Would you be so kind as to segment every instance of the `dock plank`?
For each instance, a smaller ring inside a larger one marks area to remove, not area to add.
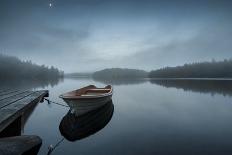
[[[0,95],[2,92],[6,92],[11,90],[9,89],[1,89],[0,87]]]
[[[0,101],[4,99],[9,98],[22,93],[26,92],[26,90],[24,91],[17,91],[9,93],[8,93],[1,95],[0,96]]]
[[[7,97],[3,99],[0,99],[0,109],[6,106],[19,100],[22,99],[27,96],[35,92],[31,91],[24,91],[26,92],[21,92],[16,94],[12,96]]]
[[[33,91],[35,92],[29,91],[27,96],[20,96],[23,97],[17,100],[16,100],[10,104],[1,108],[0,109],[0,131],[1,131],[5,128],[17,118],[29,107],[33,105],[38,103],[42,98],[48,94],[48,91]]]
[[[20,90],[11,90],[7,91],[4,91],[0,92],[0,96],[1,96],[13,93],[18,91]]]
[[[23,98],[22,99],[15,102],[11,104],[6,107],[5,107],[1,109],[12,109],[16,110],[14,109],[18,110],[20,109],[29,103],[30,103],[36,99],[37,99],[38,103],[41,99],[40,96],[45,92],[37,91],[35,92],[33,92],[29,95]]]
[[[6,88],[1,88],[0,86],[0,93],[3,92],[12,91],[16,89]]]

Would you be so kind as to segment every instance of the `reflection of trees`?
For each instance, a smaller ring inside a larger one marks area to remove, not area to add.
[[[24,80],[20,79],[16,80],[17,79],[11,80],[13,79],[9,80],[1,80],[0,83],[0,90],[18,89],[31,89],[40,88],[44,88],[48,86],[52,86],[52,87],[58,84],[58,83],[63,81],[63,78],[51,78],[53,79],[41,80]]]
[[[160,79],[162,80],[153,80],[149,81],[153,84],[155,84],[160,85],[164,87],[169,88],[173,87],[178,89],[182,89],[185,91],[190,91],[204,93],[210,93],[214,94],[214,93],[226,95],[232,96],[232,80],[193,80],[189,79],[181,80],[164,80]]]
[[[143,78],[133,79],[122,78],[112,79],[97,78],[93,78],[94,80],[94,81],[103,83],[104,84],[120,85],[126,85],[137,84],[141,84],[146,82],[147,80]]]

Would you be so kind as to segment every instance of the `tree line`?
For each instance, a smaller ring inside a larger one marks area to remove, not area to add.
[[[120,79],[124,78],[125,79],[146,78],[232,78],[232,59],[226,59],[222,61],[216,61],[214,60],[206,62],[201,62],[185,64],[181,66],[171,67],[166,67],[148,72],[147,72],[143,70],[133,69],[113,68],[101,70],[93,73],[93,78],[98,79]]]
[[[92,75],[94,79],[123,79],[121,78],[125,79],[138,78],[142,78],[147,77],[148,74],[149,73],[143,70],[134,69],[130,69],[124,68],[125,69],[119,68],[109,68],[111,69],[106,69],[98,71],[93,73],[93,75]]]
[[[30,61],[23,61],[19,59],[16,57],[0,54],[0,80],[4,80],[23,79],[40,80],[44,80],[55,79],[63,76],[63,72],[52,66],[53,67],[48,67],[44,65],[39,65],[35,64]]]
[[[232,59],[226,59],[223,61],[217,61],[213,60],[210,62],[202,62],[196,63],[186,64],[182,66],[172,67],[167,67],[152,71],[149,73],[149,77],[152,78],[232,78]]]

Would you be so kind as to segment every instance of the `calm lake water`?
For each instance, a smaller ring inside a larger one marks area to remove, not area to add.
[[[152,155],[156,154],[160,155],[181,154],[185,155],[196,154],[209,155],[216,154],[232,154],[232,81],[186,80],[174,80],[170,81],[164,80],[148,81],[144,80],[128,81],[110,81],[98,82],[91,79],[65,79],[50,86],[36,87],[36,89],[48,89],[50,94],[49,99],[60,103],[65,104],[58,96],[62,93],[91,84],[99,86],[105,86],[105,83],[112,83],[114,90],[113,99],[113,104],[104,110],[111,108],[112,115],[108,115],[95,119],[106,119],[107,124],[102,125],[102,129],[85,138],[74,141],[70,141],[63,137],[59,128],[61,122],[64,117],[68,115],[69,108],[46,102],[38,104],[25,125],[23,134],[35,134],[41,137],[43,141],[39,154],[43,155],[47,154],[49,145],[56,145],[60,140],[61,142],[52,153],[56,155],[72,154],[83,155],[132,155],[139,154]],[[90,129],[93,126],[89,125]]]

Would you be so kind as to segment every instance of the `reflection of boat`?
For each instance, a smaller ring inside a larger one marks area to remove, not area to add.
[[[97,88],[97,87],[93,85],[89,85],[89,86],[76,90],[60,95],[61,98],[69,105],[73,112],[73,110],[74,110],[76,114],[81,115],[85,113],[100,107],[107,103],[109,101],[110,101],[112,96],[113,90],[111,85],[109,85],[103,88]]]
[[[71,113],[71,110],[64,116],[60,123],[59,128],[61,133],[67,140],[72,141],[79,140],[89,136],[97,132],[106,126],[111,119],[113,114],[114,108],[112,101],[112,100],[108,102],[103,106],[99,108],[89,112],[81,116],[75,116],[77,115]]]

